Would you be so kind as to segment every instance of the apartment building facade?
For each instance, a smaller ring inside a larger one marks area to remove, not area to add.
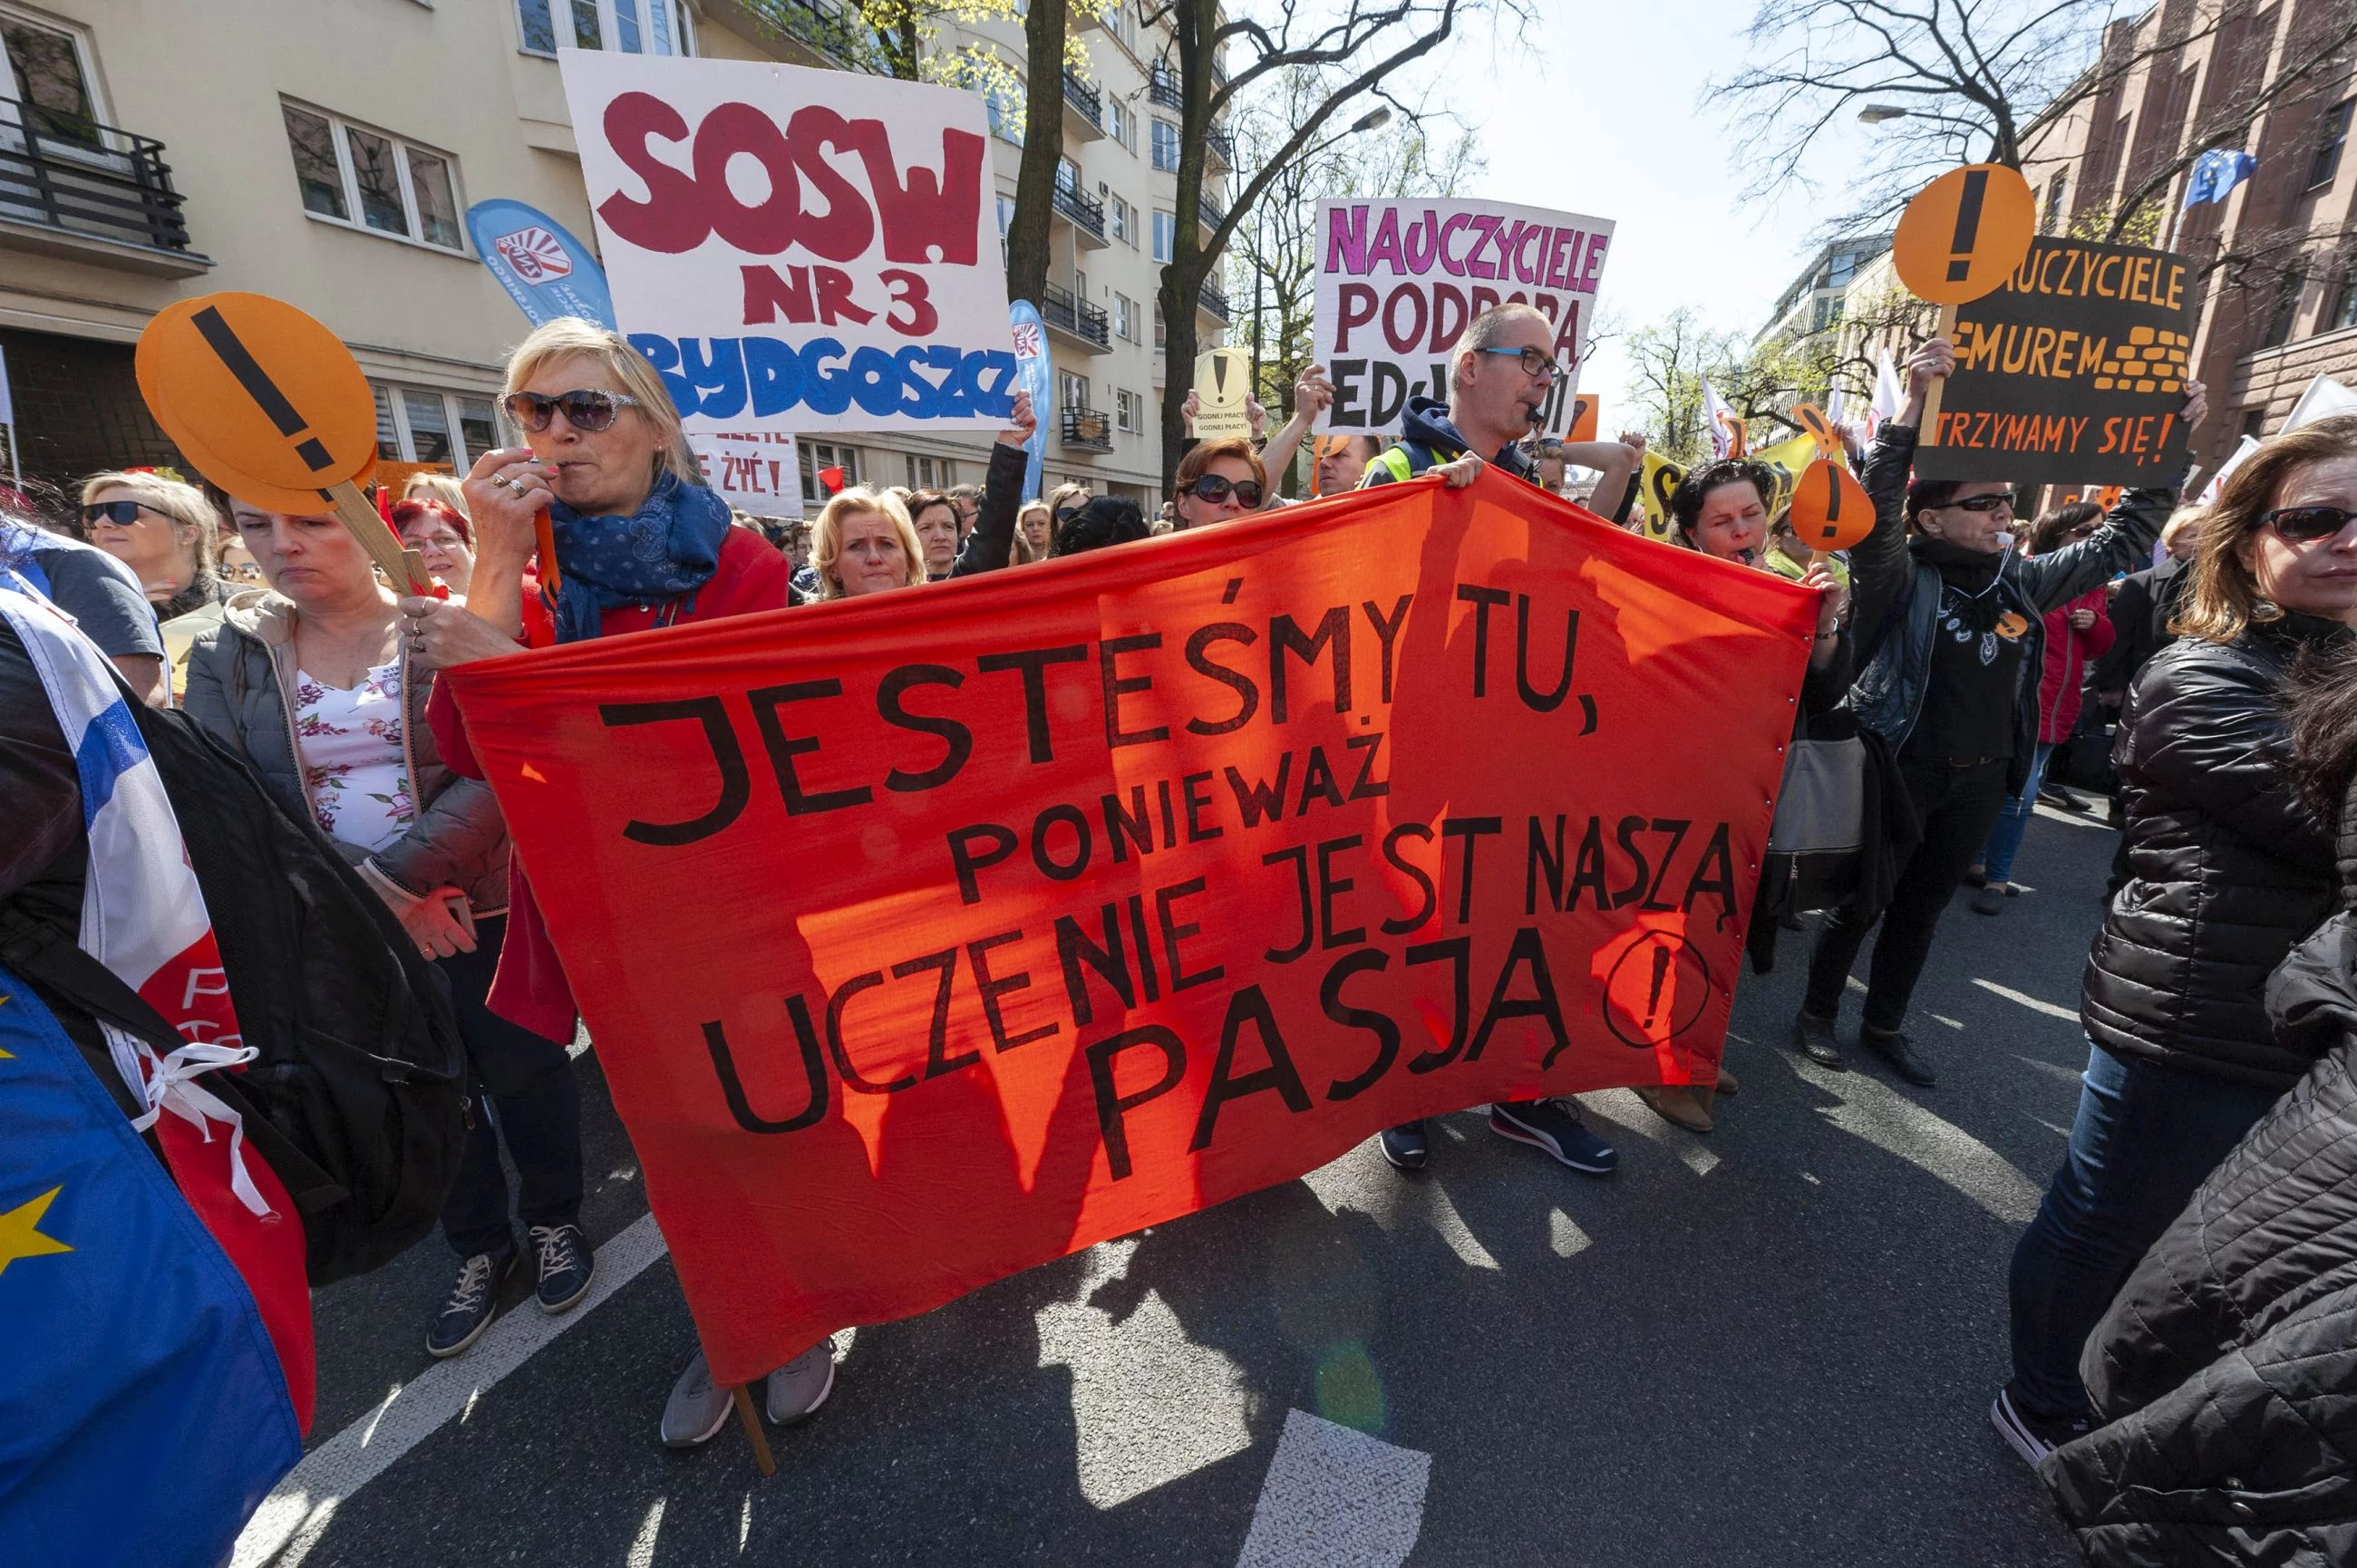
[[[132,347],[149,317],[178,298],[230,288],[281,296],[321,319],[350,346],[376,392],[382,456],[464,467],[500,439],[492,406],[504,354],[527,325],[475,253],[462,218],[468,204],[495,196],[528,202],[596,242],[554,54],[563,46],[831,66],[836,59],[777,18],[788,8],[721,0],[0,0],[9,80],[0,90],[0,346],[13,389],[18,463],[27,478],[61,484],[102,467],[178,460],[136,394]],[[1132,13],[1128,25],[1091,30],[1090,55],[1115,62],[1102,86],[1077,73],[1065,87],[1069,188],[1057,199],[1057,284],[1042,301],[1060,394],[1049,422],[1049,474],[1151,497],[1159,481],[1157,424],[1146,411],[1160,372],[1150,328],[1160,215],[1171,205],[1150,103],[1155,89]],[[805,497],[821,495],[816,470],[838,465],[861,482],[945,484],[981,478],[987,436],[937,442],[856,436],[802,443]],[[1018,149],[1002,141],[996,162],[1003,217],[1011,212]],[[1020,30],[996,40],[1019,63]]]
[[[2194,435],[2196,464],[2212,472],[2244,436],[2276,431],[2300,392],[2319,371],[2357,384],[2357,259],[2352,259],[2352,205],[2357,203],[2357,158],[2345,156],[2357,91],[2345,66],[2265,92],[2312,53],[2318,9],[2282,0],[2219,7],[2211,0],[2164,0],[2138,16],[2115,23],[2105,35],[2105,58],[2136,61],[2109,90],[2038,121],[2024,137],[2024,171],[2039,198],[2041,228],[2100,240],[2125,209],[2127,238],[2190,256],[2202,282],[2193,362],[2210,392],[2212,416]],[[2256,169],[2223,199],[2184,208],[2190,156],[2212,145],[2254,154]],[[2231,129],[2248,104],[2266,104],[2244,131]]]

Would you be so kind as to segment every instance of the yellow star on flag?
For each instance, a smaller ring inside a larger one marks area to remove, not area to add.
[[[70,1252],[75,1249],[40,1233],[37,1228],[46,1210],[62,1189],[57,1187],[27,1202],[0,1215],[0,1274],[16,1260],[40,1255]]]

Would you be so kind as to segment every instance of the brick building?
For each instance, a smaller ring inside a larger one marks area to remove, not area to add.
[[[2211,392],[2212,417],[2194,435],[2197,464],[2212,472],[2243,436],[2276,431],[2299,393],[2319,371],[2357,385],[2357,258],[2351,246],[2352,200],[2357,200],[2357,157],[2346,156],[2354,93],[2346,52],[2321,48],[2319,40],[2345,26],[2346,5],[2323,0],[2167,0],[2106,28],[2104,59],[2135,62],[2108,87],[2033,124],[2023,136],[2024,171],[2038,195],[2042,230],[2104,240],[2125,211],[2121,241],[2174,250],[2192,259],[2201,280],[2194,366]],[[2191,159],[2213,145],[2255,154],[2256,170],[2223,200],[2182,209]]]

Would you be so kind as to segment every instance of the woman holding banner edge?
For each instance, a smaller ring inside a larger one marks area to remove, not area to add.
[[[1909,360],[1907,405],[1882,427],[1861,477],[1878,513],[1873,533],[1851,552],[1856,640],[1863,663],[1847,702],[1858,723],[1892,747],[1922,830],[1878,920],[1846,908],[1830,912],[1815,941],[1804,1000],[1792,1026],[1795,1048],[1823,1067],[1846,1068],[1835,1032],[1842,993],[1867,931],[1879,923],[1859,1042],[1910,1082],[1929,1088],[1938,1075],[1901,1029],[1940,918],[2012,791],[2025,780],[2036,744],[2036,675],[2043,667],[2043,615],[2144,562],[2173,504],[2175,488],[2132,490],[2090,538],[2040,557],[2022,559],[2008,550],[2012,487],[2002,480],[1910,480],[1921,412],[1932,383],[1955,369],[1953,344],[1936,337]],[[2184,420],[2190,430],[2207,414],[2206,394],[2199,382],[2188,382]]]

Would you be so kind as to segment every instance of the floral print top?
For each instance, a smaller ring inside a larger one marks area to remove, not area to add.
[[[372,852],[399,838],[414,820],[415,808],[406,770],[401,666],[395,661],[370,669],[359,685],[348,690],[328,685],[298,671],[296,693],[296,747],[313,811],[321,827],[336,838]]]

